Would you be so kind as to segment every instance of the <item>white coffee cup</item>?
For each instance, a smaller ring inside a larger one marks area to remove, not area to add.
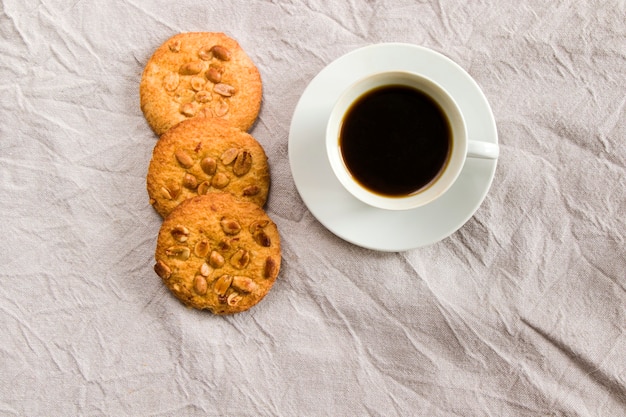
[[[406,210],[422,206],[431,202],[443,195],[456,181],[468,157],[476,158],[497,159],[499,154],[499,145],[468,138],[465,120],[459,107],[452,96],[436,82],[424,76],[409,72],[391,71],[372,74],[352,84],[342,93],[332,109],[326,131],[326,146],[328,158],[334,174],[345,189],[358,199],[371,206],[389,210]],[[447,161],[441,171],[428,185],[408,195],[390,196],[371,191],[354,178],[345,164],[340,146],[340,137],[343,120],[354,102],[370,91],[387,86],[401,86],[410,87],[424,93],[436,102],[448,120],[451,132],[451,144]]]

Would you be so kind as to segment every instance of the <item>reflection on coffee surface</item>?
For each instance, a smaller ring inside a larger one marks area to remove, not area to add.
[[[400,197],[416,193],[430,184],[439,176],[446,164],[451,151],[452,135],[450,124],[444,112],[436,102],[426,94],[413,88],[398,85],[379,87],[364,94],[353,103],[344,117],[340,132],[339,143],[343,159],[352,176],[363,186],[373,192],[387,196]]]

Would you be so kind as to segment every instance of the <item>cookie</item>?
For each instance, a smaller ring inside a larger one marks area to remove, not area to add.
[[[227,121],[202,118],[194,118],[182,122],[162,135],[155,145],[147,176],[147,188],[151,203],[158,213],[164,218],[179,204],[188,198],[214,191],[228,192],[243,200],[252,202],[260,206],[265,205],[270,185],[270,177],[267,157],[261,145],[249,134],[229,125]]]
[[[257,117],[260,109],[262,94],[262,83],[258,69],[249,57],[235,40],[222,33],[202,32],[191,32],[174,35],[157,49],[147,63],[140,82],[140,105],[148,123],[155,133],[160,136],[169,129],[184,120],[198,116],[217,118],[227,120],[234,126],[246,131],[250,129]]]
[[[278,275],[281,261],[280,238],[276,226],[263,209],[253,203],[241,201],[226,193],[212,193],[188,199],[177,207],[163,222],[158,235],[154,270],[173,294],[187,306],[199,309],[207,309],[216,314],[229,314],[244,311],[257,304],[270,290]]]

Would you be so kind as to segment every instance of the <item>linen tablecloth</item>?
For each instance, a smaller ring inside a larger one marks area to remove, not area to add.
[[[626,1],[476,1],[345,0],[127,1],[3,1],[0,7],[0,264],[0,416],[626,416]],[[477,81],[494,111],[501,151],[492,187],[475,215],[451,236],[426,247],[391,253],[365,249],[336,237],[311,214],[297,191],[288,161],[290,121],[301,94],[319,71],[339,57],[359,47],[383,42],[400,42],[428,47],[454,60]],[[251,133],[265,148],[271,167],[271,190],[266,210],[280,228],[283,260],[279,278],[267,297],[250,311],[225,318],[186,308],[168,292],[153,270],[156,237],[162,220],[149,204],[144,179],[156,139],[139,110],[139,80],[151,52],[174,33],[189,31],[223,32],[237,39],[259,68],[265,87],[261,112]]]

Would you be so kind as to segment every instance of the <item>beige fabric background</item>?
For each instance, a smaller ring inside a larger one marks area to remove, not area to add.
[[[0,416],[626,416],[626,2],[622,1],[328,1],[317,0],[161,1],[3,1],[0,7],[0,351]],[[288,130],[295,105],[308,83],[325,66],[348,51],[373,43],[395,41],[427,46],[454,59],[479,83],[494,110],[502,153],[490,193],[473,218],[449,238],[431,246],[399,253],[374,252],[346,243],[322,227],[300,200],[288,165]],[[169,294],[151,269],[160,219],[148,204],[144,177],[155,140],[139,109],[138,88],[141,72],[152,51],[172,34],[183,31],[223,31],[239,40],[261,70],[265,89],[262,111],[252,133],[265,146],[272,168],[272,188],[267,210],[279,226],[283,240],[283,269],[271,294],[251,312],[224,318],[186,309]]]

